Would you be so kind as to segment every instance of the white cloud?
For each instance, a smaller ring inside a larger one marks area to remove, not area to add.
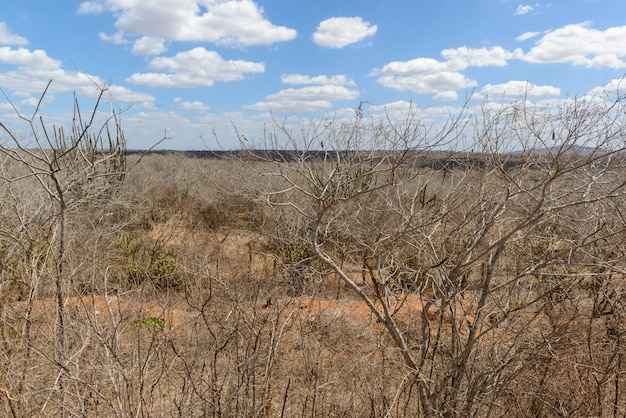
[[[450,69],[464,69],[468,67],[503,66],[507,65],[508,60],[512,59],[521,58],[523,55],[522,49],[518,49],[512,52],[506,50],[498,46],[490,48],[469,48],[465,46],[454,49],[444,49],[441,54],[448,60],[447,64]]]
[[[430,58],[418,58],[407,61],[397,61],[389,63],[380,69],[373,70],[370,75],[377,76],[377,80],[381,85],[398,90],[406,90],[421,94],[432,94],[435,100],[457,100],[457,90],[475,87],[478,83],[459,72],[470,67],[501,66],[507,65],[508,60],[522,58],[523,54],[521,48],[511,52],[499,47],[470,48],[465,46],[454,49],[446,49],[442,51],[442,56],[447,60],[441,61]]]
[[[591,28],[588,22],[568,25],[545,34],[528,53],[526,53],[524,59],[529,62],[536,63],[570,63],[577,66],[583,66],[593,68],[608,68],[617,69],[626,68],[626,63],[623,59],[626,55],[626,26],[611,27],[605,30],[599,30]]]
[[[404,90],[410,91],[421,94],[433,94],[440,98],[446,98],[453,97],[453,93],[460,89],[470,88],[476,86],[477,82],[464,76],[464,75],[458,72],[439,72],[435,73],[423,74],[419,73],[408,75],[385,75],[378,78],[378,82],[383,86],[403,91]]]
[[[318,26],[316,31],[313,36],[313,40],[317,45],[333,48],[342,48],[346,46],[360,41],[375,34],[377,30],[377,26],[373,25],[359,17],[334,17],[322,21]]]
[[[28,44],[28,40],[25,38],[12,32],[4,22],[0,22],[0,45],[16,45],[20,46]]]
[[[597,68],[612,68],[617,69],[626,68],[626,62],[618,58],[616,54],[609,53],[605,54],[598,55],[590,59],[586,67]]]
[[[107,35],[106,33],[102,32],[99,33],[99,38],[103,40],[104,41],[109,42],[115,44],[125,44],[130,42],[124,38],[124,33],[120,31],[119,31],[112,35]]]
[[[335,75],[330,77],[323,75],[312,77],[306,75],[296,74],[282,74],[281,77],[281,81],[286,84],[291,84],[295,85],[304,84],[333,85],[344,85],[353,86],[357,84],[354,81],[344,75]]]
[[[623,96],[624,92],[626,92],[626,82],[623,78],[619,78],[610,80],[606,85],[598,87],[593,88],[588,92],[588,96],[595,97],[617,96],[618,97]]]
[[[559,96],[562,92],[559,88],[545,85],[541,86],[535,85],[526,81],[521,81],[513,80],[506,83],[493,85],[489,84],[485,85],[476,96],[484,98],[487,97],[493,100],[497,100],[501,99],[512,100],[518,99],[521,97],[534,100],[549,97]]]
[[[50,79],[54,80],[48,92],[50,94],[49,99],[56,93],[76,91],[80,96],[95,98],[99,93],[98,87],[107,87],[107,82],[98,76],[85,74],[78,71],[67,71],[62,68],[61,62],[50,57],[42,50],[31,50],[24,48],[13,49],[9,47],[0,47],[0,64],[11,65],[18,68],[13,71],[0,72],[0,84],[11,90],[13,95],[28,98],[33,96],[37,98],[42,94]],[[149,107],[155,100],[154,96],[145,93],[137,92],[122,86],[113,85],[108,87],[108,94],[115,100],[123,102],[141,102],[143,106]]]
[[[519,4],[515,12],[515,15],[524,15],[529,13],[533,11],[534,9],[535,8],[531,5],[523,5]]]
[[[21,67],[29,67],[34,70],[39,71],[49,71],[58,69],[61,65],[60,61],[50,58],[45,51],[39,49],[32,51],[28,49],[24,48],[13,49],[9,47],[0,47],[0,63],[4,64],[15,65]]]
[[[174,99],[174,101],[179,109],[184,110],[189,110],[201,112],[206,111],[210,109],[210,107],[202,102],[198,101],[184,101],[178,97]]]
[[[162,38],[158,38],[143,36],[143,37],[135,41],[133,46],[131,52],[136,55],[159,55],[167,49],[164,41]]]
[[[382,69],[373,71],[371,75],[379,75],[377,74],[388,75],[392,74],[394,75],[405,76],[417,74],[428,74],[432,73],[450,71],[451,69],[448,63],[436,60],[437,59],[419,57],[408,61],[394,61],[385,65]],[[464,68],[455,68],[459,70]]]
[[[175,41],[212,42],[223,45],[266,45],[294,39],[298,33],[293,29],[273,24],[263,16],[263,9],[251,0],[206,0],[199,2],[195,0],[105,0],[105,7],[112,12],[117,19],[115,26],[124,33]],[[97,9],[95,5],[88,5],[84,9]]]
[[[267,96],[267,101],[259,102],[252,105],[246,106],[246,108],[257,110],[290,111],[310,111],[327,109],[331,107],[333,101],[342,100],[355,100],[359,95],[358,91],[349,89],[343,86],[333,85],[316,85],[299,88],[289,88]]]
[[[405,117],[409,111],[413,110],[417,107],[413,103],[406,101],[402,100],[398,100],[390,103],[379,105],[371,105],[368,109],[374,112],[386,112],[399,113]]]
[[[532,38],[537,36],[541,34],[541,32],[526,32],[522,34],[515,38],[518,41],[524,41]]]
[[[34,107],[39,103],[39,99],[38,99],[34,97],[29,97],[27,98],[22,100],[20,103],[21,106]]]
[[[104,5],[97,1],[85,1],[80,4],[78,9],[77,9],[76,13],[81,14],[96,14],[100,13],[104,11]]]
[[[420,108],[411,102],[400,100],[380,105],[372,105],[368,109],[374,117],[383,118],[388,118],[399,123],[404,123],[409,113],[414,114],[416,119],[423,123],[429,123],[439,121],[446,121],[462,113],[463,109],[459,107],[449,106],[440,106],[425,108]]]
[[[443,91],[437,93],[433,95],[433,99],[441,101],[452,101],[457,100],[459,94],[455,91]]]
[[[149,67],[155,69],[164,69],[169,72],[137,73],[130,76],[127,81],[135,84],[151,86],[168,87],[196,87],[211,86],[216,81],[231,81],[244,79],[244,73],[261,73],[265,71],[265,64],[239,60],[224,60],[216,51],[209,51],[202,47],[198,47],[191,50],[179,53],[172,57],[156,57],[149,63]]]
[[[130,103],[142,108],[150,109],[154,108],[155,97],[151,94],[140,92],[118,85],[112,85],[107,88],[107,92],[113,100]],[[98,78],[98,84],[102,86],[104,82]],[[88,88],[94,87],[90,85],[85,86]]]
[[[53,79],[47,94],[47,102],[54,102],[56,93],[75,92],[82,98],[96,98],[100,92],[99,88],[108,86],[106,82],[97,76],[88,75],[75,71],[66,71],[60,68],[53,71],[42,71],[35,69],[25,69],[0,73],[0,84],[11,90],[11,95],[17,97],[25,97],[22,104],[29,104],[39,99],[50,79]],[[154,95],[135,91],[119,85],[109,85],[103,98],[117,102],[131,103],[141,108],[153,108],[155,100]]]

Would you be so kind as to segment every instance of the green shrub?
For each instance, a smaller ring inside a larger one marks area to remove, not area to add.
[[[176,255],[174,251],[163,249],[161,245],[156,244],[152,247],[146,246],[145,240],[125,234],[118,236],[117,247],[120,252],[123,259],[123,263],[124,279],[126,283],[135,286],[142,284],[147,280],[153,284],[157,289],[178,289],[181,285],[181,280],[175,264]]]
[[[165,327],[164,321],[156,317],[148,317],[144,318],[133,320],[133,325],[137,328],[144,328],[150,331],[155,334],[163,331]]]

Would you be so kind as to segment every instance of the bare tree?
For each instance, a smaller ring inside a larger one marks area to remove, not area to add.
[[[557,107],[538,107],[523,99],[507,105],[486,102],[478,111],[469,107],[442,126],[421,123],[414,108],[402,121],[370,116],[360,105],[351,119],[322,120],[296,129],[279,122],[256,144],[250,136],[243,150],[226,153],[236,159],[199,158],[179,153],[150,155],[138,169],[129,170],[143,156],[126,156],[119,109],[105,113],[95,109],[82,119],[76,102],[74,123],[68,128],[50,128],[39,115],[21,116],[25,132],[1,124],[0,169],[0,365],[5,378],[0,386],[0,405],[9,416],[347,416],[623,416],[626,411],[624,368],[626,243],[623,98],[574,98]]]
[[[524,98],[510,105],[486,104],[470,128],[463,113],[439,129],[427,129],[412,111],[402,123],[364,118],[361,106],[352,120],[324,120],[294,133],[286,124],[278,124],[257,144],[241,143],[265,180],[250,186],[251,192],[273,209],[279,228],[288,223],[300,225],[290,239],[309,244],[315,258],[327,266],[346,287],[367,305],[398,351],[411,378],[406,380],[403,397],[416,389],[422,416],[466,416],[500,414],[499,402],[518,382],[523,370],[540,362],[540,354],[562,337],[567,319],[581,312],[580,283],[596,269],[621,268],[610,243],[625,229],[617,208],[626,194],[623,159],[625,126],[623,97],[607,101],[596,99],[574,99],[560,108],[532,107]],[[540,341],[537,336],[549,323],[553,330]],[[477,152],[443,152],[447,149],[471,149]]]
[[[68,275],[66,263],[67,259],[69,219],[72,214],[81,211],[107,197],[123,181],[126,171],[126,142],[121,127],[121,110],[112,109],[103,122],[97,119],[101,101],[106,92],[106,88],[100,88],[93,110],[84,118],[75,96],[73,115],[70,127],[48,126],[39,114],[41,104],[52,81],[50,81],[31,116],[24,116],[5,93],[5,97],[21,121],[26,124],[27,132],[16,131],[0,121],[0,127],[6,136],[0,147],[0,153],[8,164],[2,172],[2,179],[5,183],[10,196],[16,204],[16,225],[7,228],[3,235],[19,244],[23,243],[21,236],[29,237],[34,248],[27,248],[26,252],[34,257],[32,264],[52,268],[57,309],[56,353],[53,361],[63,373],[69,373],[67,362],[69,358],[65,301],[67,279]],[[16,194],[21,187],[40,199],[34,201],[30,212],[24,212],[17,204],[26,201]],[[39,288],[40,275],[35,268],[29,292],[29,307],[33,303]],[[63,380],[60,380],[62,396],[64,396]],[[43,235],[37,234],[38,229]]]

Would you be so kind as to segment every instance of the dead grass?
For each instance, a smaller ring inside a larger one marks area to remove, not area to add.
[[[363,301],[356,298],[334,275],[314,264],[307,267],[304,286],[295,292],[268,230],[270,223],[255,204],[243,204],[239,197],[220,206],[220,201],[197,195],[207,191],[188,180],[180,166],[209,173],[212,162],[178,160],[174,178],[166,177],[171,162],[162,157],[151,162],[160,175],[146,187],[148,172],[129,179],[129,207],[119,211],[119,200],[96,222],[87,223],[72,245],[74,287],[69,288],[66,300],[70,354],[63,360],[55,348],[56,306],[44,268],[40,277],[23,276],[17,290],[6,284],[2,288],[0,371],[0,410],[7,416],[59,416],[68,411],[77,416],[245,416],[249,417],[424,416],[413,376],[390,337]],[[541,276],[524,278],[509,291],[492,295],[480,314],[475,308],[480,297],[479,271],[469,274],[471,283],[453,304],[445,303],[432,292],[399,292],[390,301],[391,311],[415,357],[421,355],[430,379],[443,381],[453,353],[467,341],[472,325],[477,322],[477,341],[468,380],[509,367],[492,382],[494,398],[482,398],[472,415],[485,416],[490,407],[492,416],[557,416],[567,410],[573,416],[614,414],[610,403],[618,393],[617,417],[623,412],[622,330],[626,328],[626,317],[614,303],[614,313],[593,317],[590,279],[581,280],[575,292],[517,308],[515,301],[530,300],[545,290]],[[131,285],[123,282],[124,262],[114,242],[123,233],[144,240],[148,248],[158,247],[171,252],[180,283],[177,288],[160,287],[149,281]],[[356,255],[342,266],[369,296],[375,294]],[[511,252],[501,272],[514,271],[516,252]],[[65,405],[61,403],[59,376],[67,376]],[[27,293],[36,283],[36,292],[30,306]],[[15,284],[16,280],[3,277],[4,283]],[[610,288],[619,290],[613,277]],[[157,185],[166,181],[165,193]],[[494,236],[507,232],[493,229]]]

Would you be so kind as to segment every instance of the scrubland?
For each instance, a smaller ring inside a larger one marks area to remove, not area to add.
[[[470,135],[462,117],[441,129],[431,131],[409,116],[404,123],[370,122],[359,113],[352,121],[324,121],[298,132],[280,124],[260,142],[213,158],[186,153],[127,153],[120,133],[108,142],[79,134],[90,126],[80,125],[73,135],[25,147],[8,140],[2,149],[0,192],[0,406],[5,416],[218,417],[335,417],[475,416],[486,417],[583,416],[623,416],[626,411],[624,356],[626,189],[623,123],[616,102],[609,109],[578,102],[547,119],[515,106],[487,112]],[[441,151],[470,136],[472,150]]]

